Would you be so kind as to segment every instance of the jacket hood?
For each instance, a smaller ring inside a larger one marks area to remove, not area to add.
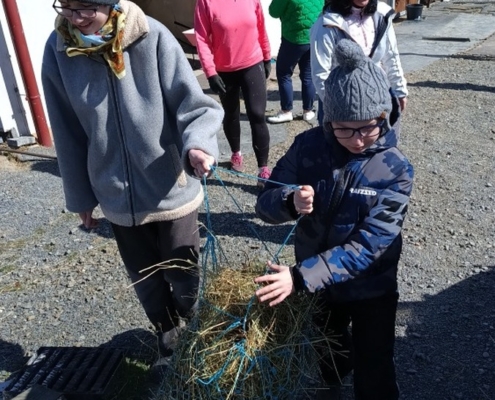
[[[342,27],[345,21],[342,15],[331,11],[332,10],[328,9],[324,11],[321,17],[322,24],[323,26]]]
[[[150,29],[147,18],[141,8],[131,1],[125,0],[121,0],[119,3],[126,17],[125,22],[124,33],[122,41],[122,47],[125,49],[143,36],[147,35]],[[57,51],[65,51],[66,47],[63,38],[58,34],[57,41]],[[59,24],[63,17],[57,16],[55,23],[56,28]]]

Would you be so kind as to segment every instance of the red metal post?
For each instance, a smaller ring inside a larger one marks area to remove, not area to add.
[[[32,64],[25,37],[17,5],[16,0],[2,0],[7,22],[9,27],[22,77],[27,94],[28,101],[36,130],[39,143],[43,146],[52,147],[52,140],[46,119]]]

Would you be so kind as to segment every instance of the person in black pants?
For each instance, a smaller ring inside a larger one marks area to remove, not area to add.
[[[265,110],[267,101],[266,82],[271,70],[271,54],[269,41],[265,26],[263,12],[260,0],[234,1],[206,0],[198,0],[195,7],[194,26],[198,55],[212,91],[219,95],[225,112],[223,127],[232,152],[230,160],[232,170],[240,172],[244,170],[244,162],[241,150],[240,101],[241,90],[251,128],[252,144],[258,167],[258,186],[262,186],[271,174],[268,163],[270,137],[265,118]]]
[[[233,72],[219,72],[219,76],[223,81],[225,85],[225,93],[220,93],[220,99],[225,112],[223,124],[225,134],[233,153],[240,152],[241,137],[240,116],[240,93],[241,89],[245,104],[247,115],[251,126],[253,148],[259,168],[259,176],[267,180],[270,176],[270,171],[266,167],[268,163],[270,137],[267,125],[265,121],[265,111],[267,103],[265,73],[263,63],[259,63],[254,66]],[[263,185],[264,181],[258,181],[259,186]]]

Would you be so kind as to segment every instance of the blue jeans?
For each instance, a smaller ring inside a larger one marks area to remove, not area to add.
[[[302,82],[302,94],[303,110],[312,110],[315,96],[315,89],[311,78],[310,55],[310,44],[300,45],[294,44],[282,38],[276,64],[276,74],[278,82],[280,97],[281,109],[285,111],[289,111],[293,109],[293,93],[292,76],[296,65],[299,65],[301,84]]]

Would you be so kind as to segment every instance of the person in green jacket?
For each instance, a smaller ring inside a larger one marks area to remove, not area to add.
[[[276,74],[279,88],[281,109],[277,114],[268,118],[269,123],[280,123],[293,121],[293,92],[292,77],[295,66],[299,65],[300,77],[302,86],[303,120],[310,121],[316,116],[313,110],[315,95],[315,89],[311,78],[310,55],[310,45],[309,30],[319,15],[323,6],[323,0],[272,0],[268,10],[271,17],[281,19],[282,31],[282,36],[276,64]]]

